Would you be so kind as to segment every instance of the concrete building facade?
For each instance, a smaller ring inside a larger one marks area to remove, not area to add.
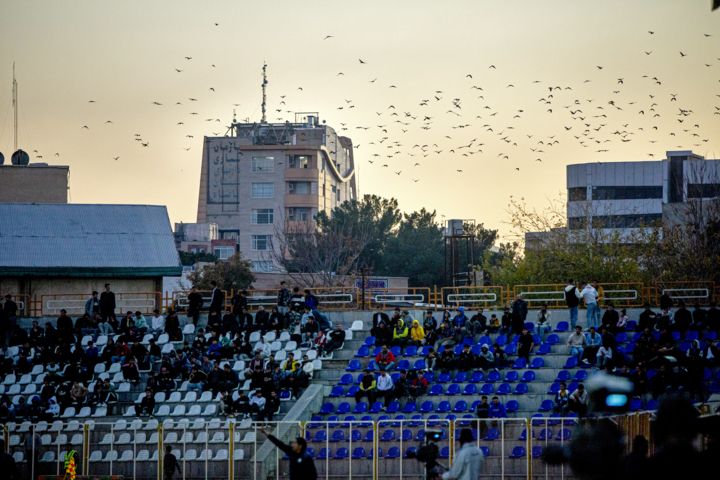
[[[226,137],[205,137],[203,151],[197,222],[218,224],[219,239],[236,239],[243,256],[253,262],[253,269],[258,272],[273,272],[279,268],[272,263],[270,251],[278,246],[274,240],[277,231],[283,229],[285,222],[310,221],[321,211],[329,211],[343,202],[358,198],[352,140],[339,135],[333,128],[318,123],[316,113],[298,117],[295,123],[270,124],[264,123],[245,124],[233,122]]]
[[[68,203],[68,189],[69,167],[49,165],[45,163],[37,163],[25,166],[13,165],[0,165],[0,203],[43,203],[64,204]]]

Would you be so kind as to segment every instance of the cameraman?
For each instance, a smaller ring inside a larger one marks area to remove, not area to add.
[[[483,468],[484,458],[483,454],[479,448],[474,444],[471,429],[464,428],[460,432],[459,440],[461,447],[455,457],[450,470],[442,475],[443,480],[455,479],[460,480],[475,480],[479,479]]]

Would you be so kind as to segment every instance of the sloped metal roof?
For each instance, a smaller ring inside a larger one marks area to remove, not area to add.
[[[35,204],[14,203],[0,204],[0,275],[40,275],[73,276],[103,275],[116,276],[178,276],[182,273],[166,206],[132,205]]]

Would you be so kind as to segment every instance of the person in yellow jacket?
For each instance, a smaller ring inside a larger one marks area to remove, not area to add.
[[[407,327],[399,323],[393,331],[393,337],[392,346],[398,346],[402,347],[406,345],[408,341],[409,332]]]
[[[420,325],[418,320],[414,320],[412,324],[412,328],[410,330],[410,340],[408,341],[408,345],[418,346],[417,347],[421,346],[425,337],[425,333],[423,327]]]

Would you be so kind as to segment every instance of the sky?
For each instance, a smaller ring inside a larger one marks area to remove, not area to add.
[[[320,118],[353,140],[360,193],[396,198],[406,213],[424,208],[437,211],[438,219],[472,219],[507,235],[508,203],[511,197],[538,208],[566,193],[565,165],[590,162],[659,160],[670,150],[686,149],[716,159],[720,150],[720,10],[711,13],[711,0],[499,1],[205,1],[69,1],[3,0],[0,4],[0,150],[8,159],[12,151],[12,66],[15,61],[19,90],[19,147],[31,153],[31,161],[70,166],[70,198],[73,203],[167,204],[171,222],[196,221],[203,135],[225,134],[235,111],[239,120],[260,121],[262,62],[268,63],[268,121],[294,121],[294,112],[319,112]]]

